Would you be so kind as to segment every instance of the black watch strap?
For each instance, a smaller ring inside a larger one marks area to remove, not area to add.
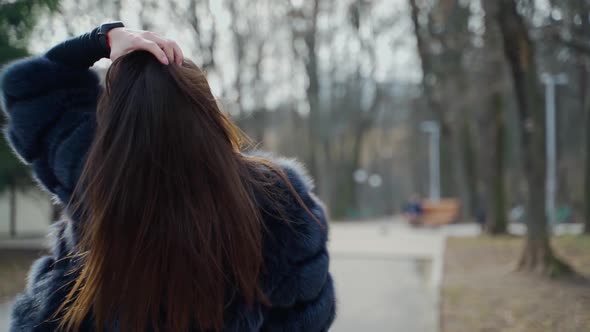
[[[116,22],[111,22],[105,23],[100,26],[98,30],[98,38],[101,45],[104,49],[109,51],[110,54],[110,47],[108,43],[107,33],[112,29],[121,27],[125,27],[123,23],[119,21],[114,21]]]

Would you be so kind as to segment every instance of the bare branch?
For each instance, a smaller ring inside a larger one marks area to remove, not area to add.
[[[575,52],[585,56],[590,56],[590,43],[580,39],[573,37],[566,37],[560,34],[556,34],[553,39],[560,44],[569,48]]]

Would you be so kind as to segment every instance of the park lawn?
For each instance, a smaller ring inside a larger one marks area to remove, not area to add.
[[[0,250],[0,302],[5,302],[10,300],[18,293],[24,289],[26,282],[26,276],[33,261],[42,254],[36,251],[6,250]]]
[[[540,332],[544,331],[575,332],[590,331],[590,281],[581,281],[580,278],[564,280],[549,280],[536,276],[515,271],[516,263],[524,243],[522,238],[507,237],[453,238],[448,239],[445,255],[444,277],[442,291],[442,332],[498,331],[513,332]],[[581,274],[590,280],[590,236],[565,236],[553,239],[552,243],[558,255],[564,258]]]

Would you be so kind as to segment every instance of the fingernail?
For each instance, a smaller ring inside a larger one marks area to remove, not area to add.
[[[162,58],[164,64],[167,64],[165,65],[169,64],[169,62],[167,58],[165,57]]]

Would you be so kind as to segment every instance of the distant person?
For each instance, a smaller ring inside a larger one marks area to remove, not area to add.
[[[30,164],[40,184],[65,205],[70,218],[57,224],[53,252],[33,263],[27,288],[15,301],[10,331],[327,331],[335,316],[335,297],[326,245],[328,226],[323,206],[312,193],[310,181],[298,163],[261,154],[244,154],[240,149],[240,132],[220,110],[208,84],[205,73],[185,57],[176,43],[151,32],[128,30],[116,21],[64,42],[40,56],[24,59],[7,66],[0,75],[2,106],[8,117],[7,138],[25,163]],[[106,77],[106,88],[100,88],[97,75],[88,68],[101,58],[114,60]]]
[[[412,225],[417,225],[421,224],[421,219],[423,214],[423,210],[422,201],[418,195],[412,195],[410,199],[406,204],[404,208],[404,214],[408,221]]]
[[[481,194],[477,194],[475,197],[475,206],[474,213],[475,221],[479,226],[481,231],[485,231],[487,222],[487,208],[485,202],[484,196]]]
[[[486,230],[487,216],[486,211],[483,205],[482,206],[481,204],[476,207],[475,212],[475,220],[476,222],[479,226],[482,231]]]

